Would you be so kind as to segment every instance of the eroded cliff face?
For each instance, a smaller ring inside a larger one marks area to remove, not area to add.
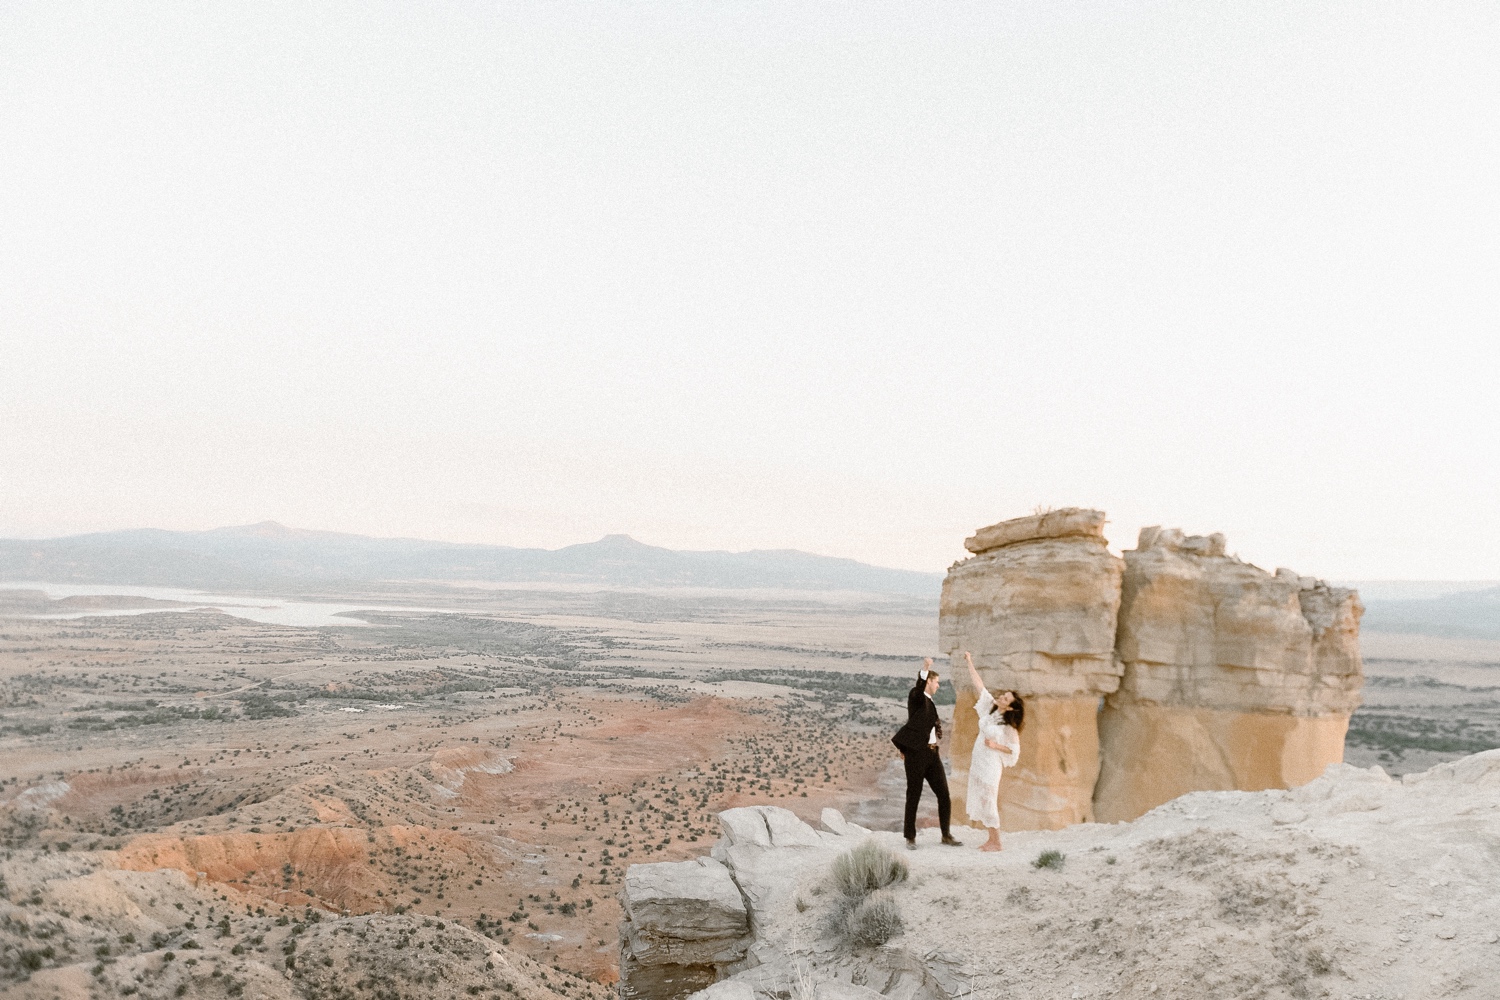
[[[1349,715],[1358,703],[1362,672],[1358,648],[1358,622],[1362,609],[1357,594],[1281,568],[1275,575],[1226,555],[1223,535],[1185,537],[1179,530],[1143,529],[1136,549],[1126,552],[1116,649],[1124,670],[1119,688],[1107,697],[1099,719],[1101,770],[1093,801],[1095,818],[1107,822],[1130,820],[1186,791],[1285,788],[1304,784],[1341,759]]]
[[[978,693],[969,688],[961,652],[968,650],[990,691],[1015,690],[1025,699],[1027,712],[1018,766],[1008,770],[1000,790],[1001,822],[1004,829],[1054,829],[1093,818],[1092,799],[1100,764],[1097,713],[1099,698],[1117,689],[1121,672],[1114,651],[1124,563],[1107,551],[1103,512],[1072,508],[1000,523],[980,530],[965,543],[974,556],[953,566],[943,584],[940,619],[940,647],[951,655],[951,677],[958,693],[951,744],[955,814],[962,822],[969,761],[978,726],[973,707]]]
[[[965,542],[973,557],[953,565],[944,583],[939,634],[958,693],[951,746],[955,808],[962,810],[976,723],[961,652],[968,650],[990,690],[1014,689],[1027,700],[1020,763],[1007,771],[999,790],[1003,830],[1053,829],[1081,821],[1126,821],[1188,791],[1296,787],[1343,759],[1343,739],[1363,681],[1357,632],[1362,609],[1357,593],[1282,568],[1273,574],[1227,555],[1224,535],[1186,536],[1177,529],[1146,528],[1124,561],[1108,553],[1100,511],[1072,508],[987,526]]]

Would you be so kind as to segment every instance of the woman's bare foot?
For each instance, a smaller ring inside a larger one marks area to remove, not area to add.
[[[990,829],[988,839],[984,844],[980,846],[979,850],[989,852],[999,851],[1003,849],[999,835],[998,829]]]

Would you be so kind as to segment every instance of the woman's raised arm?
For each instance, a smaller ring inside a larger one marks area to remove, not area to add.
[[[986,688],[972,661],[971,653],[965,651],[963,654],[973,684],[976,692],[985,692]]]

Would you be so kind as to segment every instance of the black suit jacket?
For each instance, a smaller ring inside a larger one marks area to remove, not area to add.
[[[935,728],[941,736],[941,724],[935,704],[926,694],[921,686],[916,686],[908,694],[908,720],[891,741],[900,749],[907,751],[925,749],[928,745],[929,736]]]

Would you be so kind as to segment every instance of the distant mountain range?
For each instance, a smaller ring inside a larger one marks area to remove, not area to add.
[[[494,582],[561,582],[618,586],[841,590],[937,598],[942,575],[894,569],[792,550],[766,550],[735,553],[720,551],[677,551],[644,544],[624,535],[609,535],[598,541],[553,550],[382,538],[292,528],[271,522],[194,532],[141,529],[37,540],[0,540],[0,580],[229,588],[289,584],[423,580]]]
[[[604,586],[832,590],[937,598],[942,574],[891,569],[793,550],[725,551],[678,551],[641,543],[625,535],[609,535],[597,541],[554,550],[383,538],[292,528],[271,522],[193,532],[141,529],[40,540],[0,540],[0,581],[171,586],[226,589],[410,580],[567,583]],[[1500,586],[1469,583],[1363,581],[1364,630],[1500,640]]]
[[[1408,633],[1455,638],[1500,639],[1500,585],[1481,589],[1460,591],[1427,598],[1407,599],[1365,599],[1366,611],[1360,624],[1365,631]]]

